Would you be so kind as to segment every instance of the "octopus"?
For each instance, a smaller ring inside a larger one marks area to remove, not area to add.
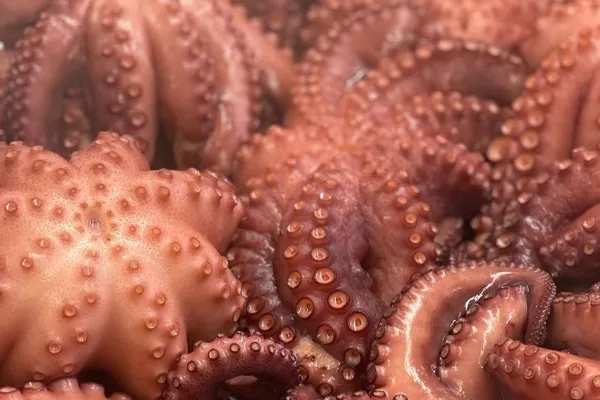
[[[202,173],[196,170],[178,171],[163,170],[151,171],[135,138],[104,132],[90,146],[74,154],[69,161],[39,146],[29,147],[19,142],[0,144],[0,200],[2,215],[0,262],[0,312],[4,317],[0,346],[0,384],[20,387],[33,380],[33,387],[76,375],[85,370],[102,371],[113,377],[126,393],[139,398],[157,398],[164,387],[170,367],[197,340],[211,341],[217,334],[235,331],[245,303],[239,282],[229,270],[226,259],[221,255],[243,214],[243,208],[228,182],[211,173]]]
[[[47,0],[43,8],[39,1],[10,13],[6,23],[0,20],[0,29],[6,24],[7,38],[31,18],[33,10],[43,10],[15,44],[3,94],[3,115],[0,120],[3,129],[9,140],[20,140],[29,145],[43,145],[65,156],[83,148],[93,141],[95,132],[105,130],[131,134],[144,143],[144,153],[150,161],[156,152],[156,138],[161,129],[173,142],[173,151],[179,167],[211,168],[224,173],[229,172],[231,155],[253,133],[272,110],[267,104],[272,100],[284,105],[287,100],[292,70],[291,60],[253,24],[249,23],[242,11],[225,1],[207,0],[157,0],[149,1],[99,0]],[[5,0],[0,7],[10,7]]]
[[[75,397],[84,400],[134,398],[194,399],[395,400],[539,399],[582,399],[600,397],[599,265],[597,258],[599,156],[596,73],[600,27],[598,0],[446,2],[438,0],[269,1],[259,5],[248,1],[155,0],[144,2],[112,0],[41,0],[14,8],[0,20],[0,38],[6,42],[0,57],[0,139],[24,140],[0,145],[0,315],[8,315],[0,350],[0,398],[55,400]],[[228,174],[233,183],[209,171],[150,169],[148,161],[166,159],[160,150],[173,146],[177,167],[197,166]],[[99,370],[116,382],[117,393],[102,376],[87,382]],[[104,129],[131,133],[126,136],[95,132]],[[298,60],[292,77],[291,56]],[[182,62],[172,63],[171,50]]]
[[[322,47],[333,52],[310,52],[297,77],[294,105],[286,127],[271,128],[265,136],[257,136],[239,152],[233,180],[244,190],[248,212],[227,254],[233,271],[244,283],[242,290],[248,297],[246,322],[269,337],[277,337],[297,352],[305,380],[315,385],[319,394],[325,396],[355,387],[368,362],[369,344],[374,338],[376,324],[401,287],[417,275],[454,259],[452,253],[463,236],[465,224],[490,197],[491,174],[481,154],[493,138],[506,112],[502,104],[517,96],[526,74],[520,59],[481,43],[418,39],[410,46],[381,59],[377,66],[347,91],[331,65],[341,65],[342,59],[334,52],[353,40],[343,31],[332,31],[330,44]],[[492,76],[485,85],[474,84],[483,72]],[[351,35],[359,35],[361,30],[355,27]],[[444,183],[435,177],[444,174]]]

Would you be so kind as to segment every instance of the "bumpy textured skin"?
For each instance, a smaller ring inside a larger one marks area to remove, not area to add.
[[[266,32],[271,32],[276,35],[281,45],[299,55],[302,48],[300,41],[300,35],[302,27],[306,24],[308,16],[308,8],[317,0],[270,0],[266,1],[244,0],[232,0],[232,4],[239,4],[243,6],[253,21],[258,21]]]
[[[4,317],[0,346],[0,382],[5,385],[18,386],[32,380],[46,382],[65,376],[72,376],[87,367],[107,371],[129,394],[146,398],[157,397],[166,380],[167,372],[177,356],[187,352],[188,341],[211,340],[219,333],[234,330],[244,306],[240,283],[230,272],[225,258],[220,256],[244,211],[228,183],[211,174],[195,171],[151,171],[134,138],[102,132],[91,146],[73,155],[70,162],[40,147],[27,147],[20,143],[0,144],[0,197],[2,224],[0,231],[0,312]]]
[[[534,176],[544,172],[556,162],[568,158],[573,148],[581,146],[593,150],[599,143],[600,126],[598,122],[599,112],[597,99],[600,88],[596,73],[600,64],[600,25],[591,29],[582,29],[571,37],[567,38],[542,61],[539,69],[526,80],[524,92],[513,102],[514,118],[507,119],[502,128],[502,135],[491,144],[487,152],[488,158],[502,168],[507,169],[518,176]]]
[[[242,375],[252,375],[275,384],[280,391],[279,397],[296,386],[300,383],[299,369],[295,357],[292,352],[274,341],[255,334],[251,335],[236,333],[232,337],[220,336],[212,342],[206,343],[202,342],[196,343],[192,352],[183,356],[169,373],[168,378],[168,387],[163,393],[162,398],[166,400],[190,399],[203,400],[213,400],[219,384],[231,378]],[[278,394],[272,394],[275,399]]]
[[[518,1],[488,0],[484,1],[468,0],[460,0],[449,2],[442,0],[419,0],[410,2],[425,10],[420,27],[421,35],[431,37],[451,37],[463,40],[485,42],[497,47],[508,50],[516,50],[536,33],[535,23],[552,11],[556,4],[553,0],[532,0]],[[334,24],[351,16],[367,12],[374,9],[381,9],[391,13],[399,3],[407,3],[403,0],[320,0],[312,7],[307,16],[308,24],[302,32],[302,38],[308,44],[314,45],[315,41]]]
[[[75,378],[65,378],[54,381],[46,386],[40,382],[32,382],[25,384],[23,388],[19,389],[8,387],[0,387],[0,399],[3,400],[131,400],[131,397],[118,393],[113,394],[107,397],[104,392],[104,388],[100,385],[92,383],[79,383]]]
[[[515,183],[510,180],[500,181],[496,203],[486,207],[478,224],[482,229],[491,232],[490,242],[492,247],[486,256],[491,259],[511,260],[539,266],[549,271],[553,276],[560,277],[582,279],[598,277],[599,266],[595,256],[598,250],[598,231],[597,222],[600,197],[595,182],[600,181],[600,154],[596,151],[579,148],[572,152],[571,158],[556,163],[544,173],[522,183]],[[592,183],[590,191],[584,192],[579,189],[583,186]]]
[[[17,51],[7,84],[3,127],[12,140],[22,140],[31,145],[45,145],[65,155],[89,144],[97,130],[108,129],[133,135],[144,141],[146,157],[152,158],[159,124],[173,137],[175,154],[180,167],[211,167],[227,173],[233,151],[260,125],[263,92],[282,104],[287,100],[292,70],[290,57],[280,52],[272,41],[265,38],[257,27],[247,21],[244,14],[226,1],[208,0],[164,0],[142,1],[106,0],[51,0],[49,6],[34,25],[26,29],[23,37],[15,46]],[[173,58],[186,61],[173,64]]]
[[[557,351],[524,344],[518,341],[507,339],[505,341],[497,345],[486,363],[486,370],[492,374],[521,399],[530,400],[542,398],[553,400],[564,399],[580,399],[597,398],[600,394],[600,362]]]
[[[491,265],[484,262],[459,264],[429,272],[412,282],[392,303],[392,308],[385,313],[386,319],[376,332],[377,340],[371,353],[371,364],[367,373],[367,379],[371,387],[385,392],[390,398],[401,394],[408,398],[431,399],[457,399],[462,398],[448,386],[441,382],[429,367],[435,364],[439,355],[439,348],[432,344],[441,342],[456,316],[470,299],[507,286],[522,285],[528,287],[529,292],[528,314],[525,338],[528,343],[542,344],[545,337],[545,326],[551,307],[552,300],[556,292],[556,288],[549,275],[540,270],[516,265]],[[470,395],[483,395],[476,392]]]
[[[388,7],[375,7],[353,15],[320,37],[316,46],[310,49],[298,68],[298,74],[292,93],[292,108],[286,116],[288,126],[302,126],[308,123],[327,124],[342,117],[351,120],[364,118],[385,110],[385,104],[397,104],[423,92],[440,91],[457,91],[496,101],[504,105],[509,104],[518,94],[527,73],[525,65],[520,58],[487,44],[449,39],[430,40],[416,37],[423,11],[416,5],[410,2],[395,2]],[[386,119],[384,112],[379,119]],[[395,41],[390,44],[390,35]]]

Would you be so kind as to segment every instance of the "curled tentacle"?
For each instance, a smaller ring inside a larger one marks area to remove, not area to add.
[[[23,389],[18,389],[10,387],[0,387],[0,400],[132,400],[129,396],[120,393],[116,393],[109,396],[105,395],[104,388],[100,385],[92,383],[79,383],[75,378],[63,378],[46,385],[40,382],[30,382],[24,385]]]
[[[600,142],[599,110],[597,99],[600,94],[600,81],[596,72],[600,63],[600,26],[596,26],[593,30],[582,30],[556,48],[541,64],[540,69],[527,79],[525,86],[526,90],[513,102],[514,118],[507,119],[502,128],[502,136],[491,142],[487,152],[488,158],[504,169],[510,169],[519,176],[534,176],[545,172],[556,162],[568,158],[572,149],[581,146],[593,150]]]
[[[501,383],[507,387],[521,399],[528,400],[543,398],[550,400],[596,398],[600,395],[600,365],[598,361],[538,347],[534,345],[527,345],[515,340],[507,339],[495,347],[486,364],[486,370],[499,379]]]
[[[500,135],[500,123],[511,115],[510,110],[500,107],[496,102],[469,95],[465,96],[458,92],[445,93],[435,92],[430,95],[417,96],[406,102],[396,104],[393,108],[390,120],[394,122],[395,126],[390,126],[380,119],[378,123],[396,130],[405,130],[415,135],[419,133],[428,136],[440,135],[445,137],[451,142],[464,144],[470,151],[484,154],[491,140]]]
[[[291,351],[269,339],[256,335],[247,335],[236,333],[231,337],[221,336],[209,343],[196,343],[193,351],[183,356],[169,373],[167,380],[168,386],[163,393],[163,399],[168,400],[185,399],[192,398],[202,400],[212,400],[219,384],[231,378],[242,375],[254,375],[261,379],[268,379],[279,387],[281,396],[300,383],[300,379],[298,367],[295,357]]]
[[[322,123],[340,117],[339,103],[346,91],[362,78],[366,71],[376,66],[380,58],[393,50],[415,39],[412,35],[418,28],[423,10],[411,2],[402,0],[393,2],[383,7],[376,4],[352,15],[328,28],[328,32],[319,37],[317,44],[307,52],[299,66],[292,94],[292,107],[286,118],[286,123],[290,126],[296,126],[305,122],[314,123]]]
[[[486,295],[477,302],[470,303],[464,314],[453,323],[441,349],[437,372],[440,380],[448,386],[463,399],[471,399],[481,395],[488,399],[502,400],[496,380],[482,369],[493,346],[506,337],[517,338],[522,337],[527,319],[527,288],[523,286],[503,287],[496,294],[490,293]]]
[[[359,124],[363,121],[384,124],[391,119],[390,114],[396,104],[408,103],[415,95],[437,91],[447,92],[456,91],[464,95],[474,95],[480,98],[492,100],[501,105],[508,105],[520,92],[527,73],[526,66],[520,58],[482,43],[445,39],[434,41],[420,39],[412,49],[398,52],[380,61],[377,68],[370,71],[347,93],[342,104],[343,115],[354,124]]]
[[[451,324],[460,313],[461,309],[472,299],[484,296],[486,292],[508,286],[523,285],[530,291],[528,299],[528,316],[525,336],[528,343],[542,343],[545,335],[545,325],[556,289],[549,275],[540,270],[514,265],[494,265],[473,262],[430,271],[410,284],[394,301],[391,309],[386,312],[386,321],[377,330],[377,340],[372,351],[371,364],[367,374],[369,385],[384,392],[391,397],[402,394],[409,398],[454,399],[456,395],[449,387],[441,383],[429,367],[437,363],[439,347],[434,344],[441,342]]]

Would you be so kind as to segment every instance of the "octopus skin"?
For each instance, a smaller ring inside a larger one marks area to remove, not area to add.
[[[598,85],[595,75],[598,65],[600,24],[592,29],[583,29],[557,47],[541,64],[540,68],[527,79],[524,92],[513,102],[514,117],[507,120],[502,128],[502,135],[491,144],[487,152],[488,158],[503,169],[509,169],[518,176],[534,176],[544,172],[556,162],[569,158],[572,149],[578,147],[594,150],[598,144],[598,110],[596,104]]]
[[[487,207],[479,222],[479,226],[488,226],[484,229],[491,232],[491,248],[486,256],[490,259],[518,260],[529,265],[537,265],[549,271],[554,277],[573,279],[596,279],[600,274],[597,260],[595,256],[597,249],[597,196],[594,190],[583,194],[580,189],[582,184],[587,185],[598,181],[598,152],[581,148],[573,150],[570,158],[559,162],[545,173],[528,180],[523,185],[506,184],[506,189],[499,197],[506,201],[498,201],[504,207]],[[514,200],[506,200],[510,195]],[[501,223],[495,225],[494,220]]]
[[[543,348],[531,344],[527,345],[516,340],[507,339],[497,345],[490,355],[486,365],[486,370],[492,374],[521,399],[528,400],[538,399],[542,397],[552,400],[563,399],[578,399],[597,398],[600,394],[600,365],[598,361],[566,353]]]
[[[104,388],[100,385],[92,383],[79,383],[75,378],[63,378],[46,385],[39,382],[32,382],[28,383],[20,390],[9,387],[0,387],[0,399],[5,400],[132,400],[129,396],[118,393],[113,394],[107,397],[104,392]]]
[[[38,17],[42,10],[46,8],[51,0],[34,0],[26,2],[18,3],[7,1],[0,2],[0,41],[6,48],[11,47],[21,35],[24,28],[34,22]]]
[[[537,30],[531,27],[549,14],[554,15],[555,11],[563,3],[550,0],[534,0],[505,2],[500,0],[477,1],[469,0],[458,0],[450,3],[442,0],[421,0],[413,2],[427,11],[423,19],[421,35],[432,38],[454,38],[469,41],[485,42],[496,47],[511,51],[519,50],[527,40],[532,40]],[[390,9],[400,2],[387,0],[351,0],[347,1],[331,0],[320,0],[312,7],[307,15],[308,24],[302,32],[302,38],[308,44],[313,45],[318,37],[328,30],[330,26],[350,16],[375,8]]]
[[[268,171],[265,178],[251,180],[248,201],[248,216],[242,223],[228,255],[233,271],[244,282],[243,289],[248,295],[247,318],[266,335],[275,336],[292,347],[301,345],[304,330],[329,353],[347,365],[340,365],[340,373],[348,379],[358,376],[354,370],[366,361],[366,346],[385,303],[391,301],[400,285],[409,281],[413,274],[434,267],[438,255],[434,241],[435,227],[434,220],[449,211],[437,207],[438,199],[451,197],[453,187],[485,192],[486,177],[475,173],[485,169],[481,157],[467,152],[464,148],[438,137],[416,141],[418,148],[411,148],[415,143],[408,138],[387,149],[405,159],[389,166],[379,158],[342,155],[317,164],[309,157],[292,158]],[[448,187],[416,183],[430,182],[430,174],[443,170],[449,175]],[[435,200],[436,209],[428,204]]]
[[[456,91],[496,101],[503,105],[510,103],[519,93],[527,74],[526,65],[518,58],[486,44],[449,39],[432,40],[417,37],[422,10],[409,2],[396,2],[389,8],[376,7],[354,15],[319,38],[318,43],[308,51],[299,67],[292,94],[292,105],[286,117],[286,125],[290,127],[304,126],[308,123],[329,124],[340,119],[352,119],[361,117],[370,106],[376,113],[386,108],[382,105],[374,104],[366,98],[382,92],[377,101],[395,105],[423,92],[442,91]],[[485,85],[481,85],[480,75],[486,76]],[[390,43],[389,38],[392,32],[394,41]]]
[[[128,393],[136,397],[156,398],[164,386],[168,371],[177,357],[187,352],[188,344],[198,340],[211,340],[219,333],[235,330],[245,303],[240,283],[229,271],[226,259],[219,254],[227,245],[244,211],[228,183],[211,174],[196,171],[151,171],[134,137],[101,132],[93,144],[72,156],[70,162],[39,146],[28,147],[18,142],[0,145],[0,198],[2,221],[0,233],[0,313],[5,316],[0,343],[0,384],[18,387],[30,381],[48,382],[89,369],[105,371]]]
[[[152,160],[158,128],[162,127],[174,140],[174,151],[180,167],[211,167],[227,173],[232,152],[260,125],[262,92],[282,103],[286,101],[292,67],[290,61],[246,19],[242,11],[223,1],[205,0],[158,0],[149,2],[114,0],[52,0],[34,25],[25,29],[23,38],[15,45],[16,51],[7,84],[3,127],[11,140],[22,140],[31,145],[46,145],[66,156],[88,144],[97,130],[110,129],[134,135],[145,143],[145,155]],[[186,61],[173,64],[173,58]]]
[[[557,295],[553,302],[552,311],[548,324],[548,338],[546,344],[549,348],[568,351],[579,356],[597,360],[600,360],[600,348],[598,344],[598,338],[600,334],[597,327],[598,315],[598,305],[600,305],[600,295],[594,292],[580,293],[575,293],[564,292]]]
[[[169,373],[168,380],[168,387],[163,393],[163,399],[168,400],[188,399],[207,400],[213,399],[219,384],[231,378],[242,375],[253,375],[261,379],[267,379],[271,382],[276,384],[281,396],[298,385],[300,381],[299,369],[295,357],[291,351],[270,339],[266,339],[260,335],[254,334],[248,335],[240,333],[236,333],[230,337],[222,335],[210,343],[197,342],[192,352],[183,356]],[[278,397],[272,393],[272,397]]]
[[[428,272],[411,283],[393,302],[392,308],[386,312],[386,319],[377,332],[377,340],[371,353],[371,362],[367,376],[371,388],[384,392],[390,398],[401,394],[409,399],[470,399],[478,395],[489,399],[493,393],[464,393],[465,397],[452,390],[452,386],[441,381],[432,368],[436,364],[440,349],[434,343],[441,343],[448,329],[470,299],[484,297],[492,291],[511,286],[524,286],[528,288],[525,339],[526,343],[541,344],[545,338],[545,326],[556,289],[549,275],[540,270],[517,265],[491,265],[484,262],[454,265]],[[477,388],[476,381],[489,379],[481,369],[479,375],[466,381]],[[452,350],[446,346],[441,355],[449,357]]]
[[[273,0],[261,2],[250,0],[232,0],[232,4],[240,4],[245,8],[250,18],[259,21],[265,31],[270,32],[277,35],[280,45],[290,50],[296,54],[300,54],[302,49],[300,38],[300,32],[305,25],[308,17],[308,9],[316,0]]]

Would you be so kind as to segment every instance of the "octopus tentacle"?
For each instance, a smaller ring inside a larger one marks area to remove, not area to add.
[[[465,313],[453,323],[441,349],[437,372],[440,380],[448,386],[463,399],[469,399],[479,396],[483,396],[487,399],[502,400],[497,384],[493,378],[482,369],[494,344],[502,340],[506,337],[522,337],[527,319],[527,288],[522,286],[500,288],[496,294],[487,294],[477,303],[471,303],[467,308]]]
[[[240,43],[229,33],[232,28],[226,16],[218,13],[214,4],[208,1],[202,8],[189,5],[189,0],[182,0],[174,2],[160,1],[161,8],[150,3],[144,8],[147,14],[145,27],[152,38],[152,48],[158,72],[158,91],[161,99],[165,123],[174,139],[175,154],[179,166],[209,166],[228,173],[228,162],[237,146],[246,139],[251,131],[258,127],[258,111],[253,109],[253,91],[260,91],[255,70],[252,64],[243,64],[248,60]],[[174,43],[161,40],[166,29],[177,39]],[[175,53],[178,59],[186,60],[184,64],[172,62]],[[195,88],[190,90],[190,81]]]
[[[444,136],[426,137],[417,137],[400,137],[390,142],[385,141],[380,145],[387,147],[389,162],[396,163],[406,169],[408,175],[417,180],[413,183],[420,189],[423,201],[430,205],[432,221],[437,222],[446,217],[453,216],[464,216],[475,212],[489,197],[490,187],[489,183],[490,169],[480,154],[470,152],[463,144],[452,144]],[[443,180],[436,179],[443,173],[447,178]],[[452,199],[461,203],[460,209],[455,203]]]
[[[229,11],[231,20],[234,26],[238,29],[241,40],[243,40],[249,51],[256,59],[257,66],[260,72],[260,77],[261,86],[276,102],[285,104],[289,101],[290,93],[294,78],[294,68],[291,53],[280,50],[278,40],[272,35],[264,35],[260,26],[248,22],[244,9],[236,5]],[[224,10],[232,6],[224,2],[215,2],[216,6]]]
[[[600,311],[597,306],[600,305],[600,293],[580,293],[576,294],[568,293],[559,293],[554,300],[550,317],[548,323],[548,335],[547,344],[550,348],[559,349],[567,349],[571,352],[583,357],[596,359],[600,359],[600,347],[598,343],[600,332],[597,322],[600,317]]]
[[[89,75],[104,78],[91,80],[91,88],[94,100],[93,119],[97,128],[111,130],[122,134],[126,133],[138,138],[144,145],[144,153],[149,160],[153,159],[155,142],[158,134],[157,108],[155,90],[155,74],[150,55],[150,42],[144,28],[143,16],[138,12],[138,4],[134,2],[118,2],[114,0],[95,0],[88,16],[88,28],[85,34],[85,45],[88,61]]]
[[[600,33],[600,25],[591,30],[582,30],[562,44],[543,61],[539,70],[527,79],[524,93],[513,102],[514,117],[506,121],[502,128],[503,135],[492,142],[487,151],[488,158],[504,168],[509,167],[517,174],[532,176],[544,172],[556,162],[569,157],[571,149],[581,146],[594,150],[600,142],[598,119],[600,113],[596,99],[600,92],[600,81],[596,79],[596,71],[600,61],[600,52],[598,48]]]
[[[381,56],[406,43],[410,43],[414,39],[412,35],[418,28],[422,10],[416,5],[407,1],[395,1],[385,7],[377,6],[371,7],[353,15],[329,29],[327,34],[320,36],[317,44],[309,50],[298,67],[292,95],[292,107],[286,116],[286,125],[296,126],[305,122],[314,123],[330,122],[328,119],[341,117],[338,109],[340,101],[349,86],[353,86],[368,70],[376,65]]]
[[[298,325],[309,331],[311,335],[333,355],[342,360],[350,367],[356,367],[366,361],[366,355],[373,325],[381,316],[383,305],[369,290],[370,281],[359,263],[367,256],[368,244],[365,237],[358,234],[344,235],[344,231],[359,232],[365,228],[359,209],[358,181],[356,176],[345,167],[343,161],[323,165],[302,187],[301,194],[291,202],[282,223],[284,231],[278,243],[276,278],[281,299],[294,307]]]
[[[394,300],[392,308],[386,312],[386,325],[377,330],[377,340],[372,351],[372,362],[368,371],[368,381],[370,385],[385,392],[391,397],[401,393],[409,398],[413,396],[420,398],[451,399],[455,396],[426,366],[436,363],[439,348],[433,343],[440,343],[459,311],[471,298],[483,296],[487,291],[507,286],[524,285],[529,288],[529,299],[526,342],[540,344],[544,339],[546,322],[556,290],[555,286],[550,276],[540,270],[516,265],[491,265],[483,262],[453,265],[426,273],[415,281]]]
[[[377,68],[370,71],[347,93],[342,104],[343,113],[347,119],[357,121],[366,120],[376,122],[384,122],[390,118],[389,112],[394,109],[389,105],[402,104],[415,95],[425,92],[440,91],[444,92],[457,91],[466,95],[470,94],[485,99],[490,99],[501,105],[509,104],[520,92],[527,73],[525,64],[520,58],[482,43],[445,39],[434,41],[420,39],[413,49],[401,51],[381,60]]]
[[[280,164],[269,170],[265,179],[255,178],[247,182],[248,194],[242,197],[246,210],[246,215],[241,222],[228,251],[227,255],[232,271],[243,283],[242,294],[248,299],[245,318],[258,327],[261,333],[267,336],[278,335],[284,343],[291,344],[298,337],[293,327],[293,317],[292,310],[282,303],[276,288],[273,263],[277,240],[280,234],[283,210],[287,200],[284,189],[299,171],[296,167],[300,164],[297,159],[289,159],[286,163]]]
[[[414,134],[421,133],[425,135],[441,135],[454,143],[461,143],[474,152],[484,154],[490,141],[498,135],[501,122],[510,116],[510,110],[500,107],[496,102],[469,95],[463,95],[458,92],[445,93],[441,92],[435,92],[429,95],[413,97],[411,101],[396,104],[393,108],[390,120],[394,122],[397,130],[405,129]],[[385,124],[381,119],[378,124]]]
[[[246,336],[237,332],[231,337],[221,336],[209,343],[196,343],[195,348],[191,353],[183,356],[169,373],[168,380],[168,387],[163,393],[163,398],[167,400],[185,399],[190,398],[211,400],[219,384],[235,376],[256,374],[259,378],[266,378],[278,384],[283,394],[300,383],[298,367],[295,357],[292,352],[271,340],[255,335]]]
[[[13,140],[24,140],[26,144],[39,145],[51,145],[47,132],[54,132],[58,130],[58,122],[54,116],[62,114],[59,109],[61,103],[60,97],[68,87],[69,74],[78,69],[77,59],[73,60],[68,55],[79,46],[85,29],[84,22],[91,4],[90,0],[76,2],[73,6],[60,2],[52,2],[50,7],[42,15],[35,25],[25,30],[24,36],[16,45],[16,55],[8,77],[8,86],[5,94],[4,129]],[[52,75],[46,71],[56,71]]]
[[[94,383],[79,383],[75,378],[63,378],[46,385],[40,382],[30,382],[24,385],[23,389],[18,389],[10,387],[0,387],[0,400],[131,400],[131,398],[125,394],[117,393],[107,397],[102,386]]]
[[[560,399],[594,398],[600,396],[600,362],[565,353],[542,348],[532,345],[527,345],[515,340],[507,339],[498,345],[490,355],[486,365],[487,370],[521,399],[538,399],[542,397],[552,400]]]
[[[419,188],[413,184],[405,170],[386,173],[377,168],[371,176],[363,180],[361,197],[364,204],[360,207],[366,221],[366,230],[371,250],[368,262],[368,272],[374,283],[371,289],[385,304],[389,304],[397,293],[398,288],[409,282],[412,277],[435,267],[437,255],[434,237],[437,228],[431,221],[429,205],[421,201]]]
[[[516,199],[509,203],[503,213],[499,213],[500,219],[492,240],[494,247],[489,253],[488,258],[503,258],[541,266],[556,277],[574,278],[587,277],[597,277],[599,273],[599,265],[593,254],[597,251],[597,217],[600,198],[600,193],[594,190],[583,193],[579,188],[582,182],[597,182],[599,178],[598,152],[580,148],[573,151],[571,159],[559,162],[545,174],[518,187],[515,194]],[[561,191],[556,191],[555,187],[562,187]]]

